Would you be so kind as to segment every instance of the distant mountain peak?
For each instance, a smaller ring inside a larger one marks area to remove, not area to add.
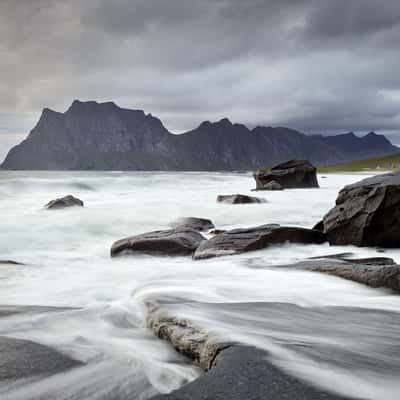
[[[258,127],[251,130],[244,125],[233,123],[226,117],[214,122],[204,121],[195,129],[179,135],[171,134],[158,118],[141,110],[133,110],[120,107],[113,102],[103,102],[74,100],[68,109],[62,113],[44,108],[38,123],[30,133],[28,139],[11,149],[1,167],[7,169],[82,170],[86,169],[121,170],[249,170],[260,166],[277,164],[292,159],[308,159],[315,164],[329,164],[396,153],[400,150],[392,145],[384,136],[370,133],[363,137],[356,136],[353,132],[335,136],[308,136],[296,130],[284,127]]]
[[[227,127],[232,127],[233,125],[231,121],[227,118],[223,118],[221,119],[216,123],[218,126]]]

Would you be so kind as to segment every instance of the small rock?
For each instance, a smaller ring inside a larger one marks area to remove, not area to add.
[[[215,230],[211,230],[209,233],[213,235],[216,235],[221,234],[226,232],[226,230],[220,229],[213,229]]]
[[[214,225],[211,220],[202,218],[192,217],[187,217],[185,218],[181,218],[175,221],[171,224],[174,228],[179,227],[185,227],[193,229],[199,231],[207,231],[214,228]]]
[[[17,265],[26,265],[23,263],[12,260],[0,260],[0,265],[4,264]]]
[[[242,204],[261,203],[265,203],[266,201],[267,200],[256,197],[239,194],[234,194],[232,195],[219,195],[217,198],[217,202],[229,204]]]
[[[44,206],[46,207],[44,208],[51,209],[62,209],[64,208],[76,206],[83,207],[84,205],[83,201],[71,195],[67,195],[67,196],[53,200],[52,200]]]
[[[116,241],[111,248],[111,257],[119,256],[137,252],[160,255],[191,255],[205,239],[198,231],[190,228],[179,227],[171,230],[154,231],[126,238]]]

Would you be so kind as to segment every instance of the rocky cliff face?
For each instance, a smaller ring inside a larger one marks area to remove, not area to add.
[[[74,101],[65,113],[44,109],[37,125],[23,142],[11,149],[1,167],[5,169],[74,170],[84,169],[117,170],[248,170],[264,165],[270,165],[294,158],[306,158],[317,164],[329,164],[399,152],[398,148],[394,146],[383,136],[372,133],[360,138],[352,134],[339,135],[334,137],[308,136],[294,130],[286,128],[257,127],[251,130],[240,124],[232,124],[227,118],[215,123],[203,122],[198,128],[180,135],[171,134],[157,118],[140,110],[123,109],[111,102],[105,103]]]

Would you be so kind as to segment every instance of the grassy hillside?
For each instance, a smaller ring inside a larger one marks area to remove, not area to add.
[[[318,167],[318,173],[339,172],[366,171],[371,170],[371,171],[388,170],[396,170],[400,169],[400,153],[391,155],[350,162],[333,165],[330,166]]]

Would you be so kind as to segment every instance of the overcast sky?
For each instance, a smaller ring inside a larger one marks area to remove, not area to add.
[[[0,0],[0,160],[11,145],[21,140],[35,124],[44,106],[63,112],[74,99],[114,100],[120,106],[142,109],[160,117],[168,129],[179,132],[195,127],[204,119],[215,120],[227,116],[233,121],[251,125],[286,125],[308,133],[363,132],[373,130],[395,136],[400,130],[400,0],[60,0]]]

